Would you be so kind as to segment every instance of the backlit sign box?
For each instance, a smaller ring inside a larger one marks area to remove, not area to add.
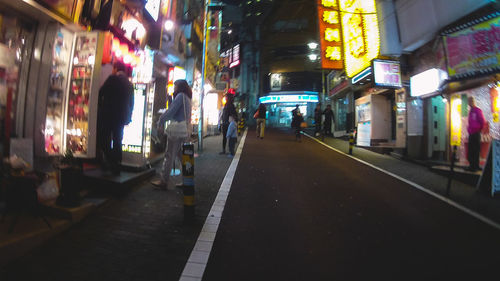
[[[378,60],[373,60],[373,64],[374,82],[376,86],[389,87],[394,87],[399,88],[402,86],[400,66],[400,63],[396,61]]]
[[[319,100],[317,95],[267,95],[269,96],[261,97],[259,99],[260,103],[283,103],[287,102],[292,103],[309,102],[312,102],[317,103]]]
[[[410,84],[411,96],[415,97],[433,93],[434,92],[438,91],[443,82],[448,78],[447,72],[439,69],[433,68],[413,76],[410,79]]]
[[[146,11],[150,14],[152,18],[156,21],[158,20],[158,18],[160,10],[161,1],[159,0],[147,0],[145,7]]]

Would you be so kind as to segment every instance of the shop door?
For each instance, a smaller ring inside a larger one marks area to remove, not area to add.
[[[428,148],[429,146],[428,157],[431,158],[436,158],[440,159],[444,157],[444,153],[446,149],[446,105],[441,96],[438,96],[431,99],[428,110],[428,125],[429,131]]]

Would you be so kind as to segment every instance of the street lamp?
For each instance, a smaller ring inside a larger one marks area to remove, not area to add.
[[[318,44],[314,42],[311,42],[307,44],[310,49],[313,50],[317,48],[318,46]]]
[[[165,30],[169,31],[173,29],[174,27],[174,22],[171,20],[166,20],[164,24],[164,26]]]
[[[309,54],[308,56],[311,61],[316,61],[318,57],[318,55],[316,54]]]

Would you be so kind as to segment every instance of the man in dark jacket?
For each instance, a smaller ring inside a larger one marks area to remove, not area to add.
[[[333,136],[332,133],[332,123],[334,120],[334,113],[331,108],[331,106],[332,105],[328,104],[326,109],[323,112],[325,118],[324,121],[324,134],[327,136]]]
[[[113,66],[112,75],[109,76],[100,89],[99,94],[98,116],[99,140],[99,145],[102,150],[104,158],[103,169],[110,168],[113,174],[119,174],[121,169],[119,169],[122,158],[122,142],[124,126],[131,122],[132,113],[134,105],[134,88],[126,73],[126,66],[121,62],[116,62]]]
[[[226,153],[226,149],[227,137],[226,137],[229,125],[229,116],[238,116],[235,107],[233,103],[233,99],[234,95],[232,94],[227,93],[225,97],[226,97],[226,104],[225,104],[222,112],[221,121],[221,125],[223,140],[222,146],[223,150],[220,154],[224,154]]]

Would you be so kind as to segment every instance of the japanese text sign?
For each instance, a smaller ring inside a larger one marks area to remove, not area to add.
[[[320,40],[321,52],[321,60],[322,68],[327,69],[342,69],[343,67],[342,43],[341,36],[339,9],[337,0],[317,0]]]

